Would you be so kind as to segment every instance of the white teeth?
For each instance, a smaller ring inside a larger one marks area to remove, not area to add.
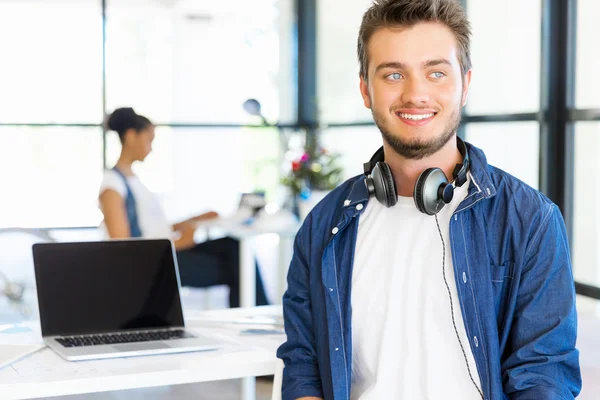
[[[434,114],[435,113],[423,114],[414,114],[398,113],[398,114],[401,118],[413,120],[420,120],[432,117]]]

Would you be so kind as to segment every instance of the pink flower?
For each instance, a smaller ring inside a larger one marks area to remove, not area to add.
[[[308,161],[309,159],[310,158],[308,153],[304,153],[301,158],[300,161],[300,162],[304,163]]]

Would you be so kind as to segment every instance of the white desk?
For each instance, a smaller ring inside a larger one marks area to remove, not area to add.
[[[233,309],[202,312],[186,312],[187,325],[193,330],[202,329],[202,332],[215,335],[227,340],[231,343],[222,350],[210,352],[201,352],[78,362],[66,362],[50,350],[46,348],[20,361],[0,370],[0,396],[2,400],[46,397],[180,384],[249,377],[274,374],[276,363],[275,351],[285,338],[283,335],[265,335],[261,336],[239,335],[239,329],[248,328],[248,325],[220,325],[209,321],[213,319],[233,319],[254,315],[281,315],[281,306],[268,306],[248,309]],[[242,396],[248,396],[247,390]],[[253,383],[253,379],[245,381]]]
[[[281,299],[286,289],[287,285],[286,279],[288,267],[292,257],[293,241],[296,234],[300,226],[299,224],[277,229],[266,227],[262,227],[258,224],[255,226],[248,226],[232,221],[224,219],[217,219],[212,221],[208,221],[200,225],[208,230],[213,228],[221,230],[231,237],[237,239],[240,244],[240,307],[252,307],[256,305],[256,280],[255,259],[252,242],[258,235],[267,234],[275,234],[279,236],[278,274],[278,280],[276,298],[272,300],[277,304],[281,304]]]

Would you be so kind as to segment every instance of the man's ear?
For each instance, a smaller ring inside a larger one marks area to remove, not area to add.
[[[365,80],[365,78],[361,76],[360,79],[360,91],[363,98],[363,100],[365,107],[371,109],[371,100],[369,94],[368,84]]]
[[[462,98],[462,107],[466,106],[468,98],[469,89],[471,81],[471,76],[472,70],[470,70],[464,75],[463,79]]]

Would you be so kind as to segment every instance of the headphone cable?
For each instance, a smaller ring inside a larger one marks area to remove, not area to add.
[[[438,230],[442,244],[443,250],[443,258],[442,269],[444,282],[449,296],[452,321],[455,333],[462,351],[469,375],[471,381],[481,396],[482,399],[484,399],[484,395],[476,383],[472,375],[466,354],[465,350],[459,335],[456,324],[454,314],[453,302],[451,292],[446,278],[445,267],[445,255],[446,253],[445,244],[442,233],[439,223],[438,217],[436,212],[435,219]]]

